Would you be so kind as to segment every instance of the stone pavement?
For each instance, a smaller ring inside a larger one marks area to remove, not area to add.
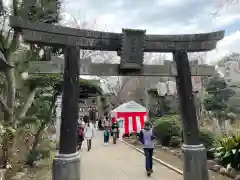
[[[169,169],[162,165],[157,162],[154,162],[154,173],[149,177],[146,176],[144,165],[144,156],[140,153],[132,148],[126,145],[119,141],[114,146],[111,141],[108,146],[104,146],[103,141],[103,137],[102,132],[98,132],[98,135],[93,139],[92,146],[92,150],[89,152],[86,151],[86,143],[83,144],[83,148],[80,153],[81,153],[81,180],[143,180],[147,179],[166,180],[181,180],[184,178],[179,174],[170,169]]]

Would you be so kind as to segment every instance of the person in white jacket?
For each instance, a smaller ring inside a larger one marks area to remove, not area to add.
[[[85,125],[84,132],[85,138],[87,141],[87,150],[90,151],[92,143],[92,138],[94,137],[94,133],[95,129],[93,125],[93,124],[88,121]]]

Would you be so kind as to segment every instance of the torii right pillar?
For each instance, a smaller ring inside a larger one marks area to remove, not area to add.
[[[207,165],[206,149],[200,141],[199,135],[199,131],[197,118],[192,87],[191,76],[191,72],[188,57],[188,52],[198,52],[211,50],[215,48],[218,40],[221,40],[224,36],[224,31],[218,33],[213,33],[212,36],[207,36],[203,34],[195,37],[193,36],[190,38],[194,39],[198,38],[198,42],[196,41],[192,44],[189,40],[189,46],[192,51],[187,48],[180,48],[172,51],[173,55],[173,59],[176,64],[177,73],[176,80],[178,94],[180,102],[181,118],[182,123],[184,144],[182,146],[182,150],[184,154],[184,180],[209,180]],[[205,74],[200,74],[203,76]]]
[[[184,145],[183,143],[182,148],[184,155],[184,180],[207,180],[209,179],[208,175],[208,171],[206,165],[207,161],[206,152],[204,145],[200,143],[199,136],[199,131],[196,113],[196,109],[194,104],[194,100],[192,88],[191,75],[190,69],[187,52],[182,50],[173,52],[173,58],[176,63],[178,75],[176,78],[177,87],[180,104],[182,124],[184,139]]]

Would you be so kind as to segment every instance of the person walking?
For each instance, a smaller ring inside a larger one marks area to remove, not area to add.
[[[98,122],[98,130],[101,131],[103,130],[102,122],[103,124],[101,117]]]
[[[86,113],[83,118],[84,123],[86,124],[87,123],[89,119]]]
[[[84,140],[84,127],[82,123],[79,123],[78,126],[78,139],[77,143],[78,149],[77,147],[78,152],[80,149],[81,151],[82,143]]]
[[[87,141],[87,150],[90,151],[92,146],[92,138],[94,137],[94,133],[95,129],[92,124],[93,123],[91,123],[88,121],[85,126],[84,132],[85,134],[85,138]]]
[[[150,176],[153,171],[153,159],[154,143],[153,141],[155,138],[152,131],[151,124],[148,120],[146,123],[145,121],[144,129],[140,131],[140,133],[139,138],[141,142],[144,146],[145,162],[145,166],[147,174],[147,176]]]
[[[108,129],[106,128],[104,128],[104,144],[105,146],[108,145],[110,133]]]
[[[112,125],[111,129],[113,140],[113,144],[116,144],[116,142],[118,135],[118,131],[119,127],[117,122],[115,121]]]
[[[110,130],[110,122],[106,119],[104,122],[104,128],[108,128],[106,129]]]

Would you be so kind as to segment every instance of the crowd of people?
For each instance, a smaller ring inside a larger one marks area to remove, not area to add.
[[[119,136],[118,134],[119,132],[119,127],[117,122],[111,123],[111,121],[106,117],[103,119],[98,119],[97,123],[97,127],[96,126],[96,122],[93,123],[88,117],[86,114],[80,121],[79,119],[78,130],[78,150],[80,150],[85,139],[87,143],[87,150],[89,151],[91,150],[92,140],[92,139],[94,136],[97,128],[100,131],[103,131],[103,141],[104,145],[108,145],[110,138],[111,135],[113,139],[113,144],[116,144],[116,141]]]
[[[79,122],[78,133],[78,150],[80,150],[82,146],[83,141],[86,140],[87,144],[87,150],[89,151],[91,150],[92,140],[96,131],[96,127],[99,131],[103,131],[103,142],[106,147],[109,144],[110,136],[112,136],[113,142],[113,144],[117,144],[116,143],[117,138],[119,138],[119,127],[117,122],[111,123],[111,122],[106,116],[104,120],[100,119],[99,119],[97,123],[98,123],[97,127],[89,120],[87,116],[86,116]],[[149,121],[145,122],[144,128],[140,131],[139,137],[139,141],[143,144],[143,146],[145,157],[145,166],[147,174],[149,177],[153,171],[153,162],[154,140],[155,138],[152,131],[151,124]]]

